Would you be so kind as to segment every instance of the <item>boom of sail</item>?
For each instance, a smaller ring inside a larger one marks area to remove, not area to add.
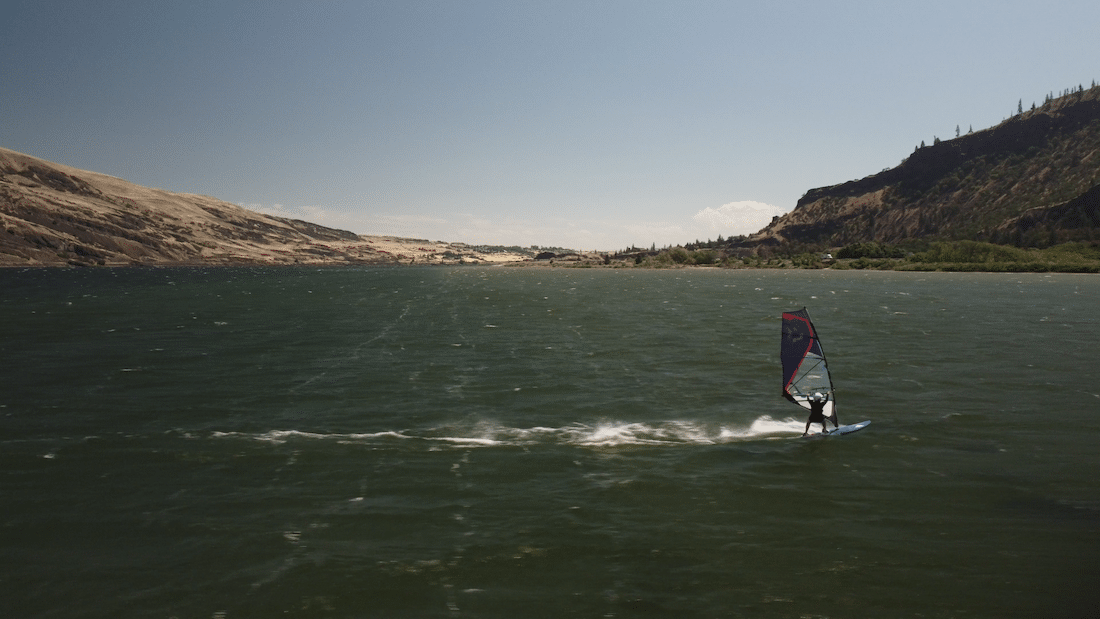
[[[828,399],[822,413],[827,417],[835,418],[835,401],[832,383],[825,356],[816,330],[805,308],[782,313],[782,328],[781,355],[783,370],[783,394],[789,401],[810,410],[810,400],[819,395]]]

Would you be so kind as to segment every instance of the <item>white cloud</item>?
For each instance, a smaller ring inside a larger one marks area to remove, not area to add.
[[[728,236],[746,235],[754,233],[765,227],[776,216],[783,215],[786,211],[781,208],[764,203],[753,201],[739,201],[725,204],[717,208],[707,207],[693,216],[693,220],[712,232]]]

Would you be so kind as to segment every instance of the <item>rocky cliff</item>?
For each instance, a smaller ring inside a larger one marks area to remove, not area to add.
[[[897,243],[917,239],[955,240],[970,239],[1037,247],[1069,240],[1092,240],[1100,223],[1097,207],[1100,183],[1100,86],[1049,99],[1043,106],[1020,113],[994,127],[920,147],[898,166],[859,180],[808,191],[792,211],[738,244],[744,246],[800,244],[834,248],[857,242]]]

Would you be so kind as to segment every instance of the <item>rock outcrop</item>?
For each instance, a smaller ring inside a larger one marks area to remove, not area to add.
[[[1020,113],[994,127],[920,147],[896,167],[862,179],[808,191],[791,211],[757,233],[737,243],[743,247],[796,244],[836,247],[859,242],[897,243],[915,239],[959,240],[964,239],[1033,246],[1059,241],[1091,239],[1097,228],[1096,193],[1100,178],[1100,86],[1049,99],[1043,106]]]

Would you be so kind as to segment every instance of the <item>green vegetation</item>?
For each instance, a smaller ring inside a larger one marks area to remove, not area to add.
[[[694,250],[676,247],[659,251],[617,256],[615,260],[609,255],[597,264],[587,263],[572,265],[577,267],[610,266],[617,268],[675,268],[693,266],[725,268],[803,269],[930,271],[998,272],[1055,272],[1100,273],[1100,242],[1070,242],[1046,248],[1025,248],[974,241],[929,242],[916,242],[899,245],[883,243],[855,243],[835,251],[837,259],[824,252],[803,249],[796,251],[766,251],[748,255],[739,255],[721,250],[704,249]]]
[[[863,270],[895,270],[899,263],[899,261],[891,259],[873,259],[862,257],[858,259],[847,261],[839,261],[830,268],[837,270],[848,270],[852,269]]]
[[[905,256],[906,252],[899,247],[876,242],[864,242],[860,243],[854,243],[844,247],[837,252],[837,258],[841,259],[882,258],[901,258]]]
[[[882,245],[881,250],[862,252],[857,248],[846,247],[837,253],[843,258],[833,265],[833,269],[865,269],[911,271],[1017,272],[1063,272],[1100,273],[1100,245],[1093,243],[1065,243],[1043,249],[1032,248],[1028,249],[975,241],[935,242],[922,251],[908,252],[896,246]]]
[[[689,250],[682,247],[675,247],[658,252],[654,255],[648,256],[640,256],[635,260],[638,266],[654,268],[665,268],[677,266],[710,265],[715,265],[721,262],[722,256],[718,251],[709,249]]]
[[[990,272],[1065,272],[1100,273],[1100,245],[1093,243],[1065,243],[1042,249],[1023,249],[1015,247],[974,241],[956,241],[948,243],[935,243],[926,251],[914,254],[908,258],[909,266],[897,266],[898,270],[983,271]]]

